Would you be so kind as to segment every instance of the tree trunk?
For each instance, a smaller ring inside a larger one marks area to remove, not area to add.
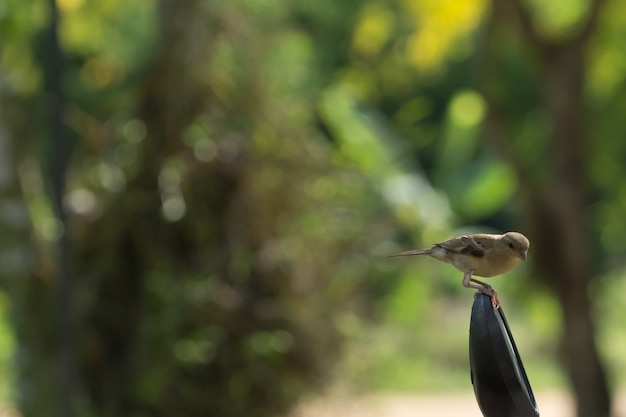
[[[494,2],[492,30],[499,20],[516,19],[531,53],[537,60],[540,105],[550,123],[542,165],[532,164],[517,153],[509,139],[512,135],[501,116],[504,112],[498,104],[492,91],[487,91],[486,95],[491,107],[487,128],[503,154],[516,169],[527,205],[528,220],[533,248],[533,262],[536,276],[549,285],[555,293],[562,309],[563,327],[560,344],[563,362],[575,391],[578,417],[606,417],[610,415],[611,400],[606,376],[595,341],[595,335],[592,317],[592,303],[588,295],[589,284],[593,278],[593,260],[591,256],[594,250],[587,209],[590,199],[587,171],[588,136],[585,131],[585,112],[583,96],[583,83],[586,41],[593,29],[600,2],[594,2],[590,9],[589,16],[578,33],[567,40],[557,43],[544,39],[537,34],[529,17],[519,1]],[[506,79],[491,68],[491,77]],[[495,39],[492,32],[489,39]]]
[[[530,209],[533,232],[539,242],[549,242],[542,248],[538,248],[536,267],[538,276],[550,283],[558,298],[563,312],[563,332],[561,340],[562,357],[576,393],[578,416],[583,417],[600,417],[610,415],[610,397],[605,373],[595,342],[595,332],[593,326],[591,301],[588,295],[588,286],[594,276],[591,255],[594,251],[592,234],[588,227],[590,219],[587,209],[590,200],[587,179],[586,155],[588,151],[584,120],[583,90],[584,44],[580,42],[573,42],[558,48],[547,50],[544,56],[541,73],[544,104],[552,123],[552,132],[549,139],[552,170],[552,182],[548,189],[537,189],[536,194],[543,194],[544,204],[531,197],[529,203],[541,211]],[[546,217],[551,218],[552,226],[546,224]]]

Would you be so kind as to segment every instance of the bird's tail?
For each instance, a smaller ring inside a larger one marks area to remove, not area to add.
[[[433,252],[431,248],[426,248],[428,249],[419,249],[406,251],[387,256],[389,257],[408,256],[417,255],[429,255]]]

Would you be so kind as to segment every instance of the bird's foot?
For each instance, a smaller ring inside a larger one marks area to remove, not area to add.
[[[500,308],[500,304],[497,292],[494,290],[492,286],[488,284],[484,284],[481,288],[478,289],[478,293],[483,293],[487,295],[491,298],[492,305],[494,309],[496,309]]]

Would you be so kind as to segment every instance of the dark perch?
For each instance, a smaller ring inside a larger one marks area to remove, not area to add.
[[[486,417],[539,417],[539,412],[517,348],[502,309],[494,309],[489,296],[479,292],[475,297],[472,309],[470,325],[470,362],[472,383],[477,401],[482,413]]]

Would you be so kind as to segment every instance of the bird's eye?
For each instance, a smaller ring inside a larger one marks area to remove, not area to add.
[[[511,243],[509,243],[508,246],[510,249],[514,249],[514,245]]]

